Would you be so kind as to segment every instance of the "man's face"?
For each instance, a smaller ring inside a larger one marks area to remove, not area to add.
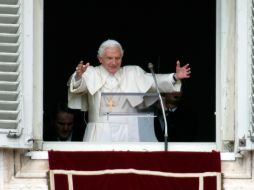
[[[109,73],[114,74],[120,69],[122,60],[122,56],[121,52],[119,48],[106,48],[102,57],[100,57],[98,56],[99,61],[102,65]]]
[[[58,135],[61,140],[67,140],[70,135],[71,135],[73,126],[74,124],[74,115],[70,113],[64,112],[59,112],[56,117],[56,119],[55,123],[56,129]]]

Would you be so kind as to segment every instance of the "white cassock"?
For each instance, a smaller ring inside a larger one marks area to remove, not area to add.
[[[75,109],[80,109],[84,111],[88,111],[88,122],[84,137],[84,141],[91,142],[122,142],[157,141],[154,133],[153,120],[147,118],[141,119],[139,117],[131,116],[113,116],[109,117],[101,114],[101,105],[102,98],[109,98],[109,97],[100,96],[102,92],[125,93],[152,93],[156,92],[155,82],[151,73],[147,73],[138,66],[124,66],[116,73],[112,75],[105,70],[103,66],[96,66],[98,67],[89,66],[86,71],[82,76],[81,80],[77,81],[74,78],[75,74],[74,73],[69,84],[68,101],[69,107]],[[115,108],[121,109],[122,112],[137,112],[135,107],[142,104],[147,107],[153,104],[157,100],[150,97],[145,98],[139,97],[127,97],[129,98],[113,100]],[[173,74],[157,74],[156,77],[160,92],[169,92],[180,91],[181,85],[181,81],[174,82]],[[111,100],[102,100],[108,102]]]

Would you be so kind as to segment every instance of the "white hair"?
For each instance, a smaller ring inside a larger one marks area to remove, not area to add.
[[[98,50],[98,56],[101,56],[99,57],[103,56],[104,52],[106,48],[119,48],[122,56],[123,56],[124,52],[124,51],[121,45],[118,41],[110,39],[109,39],[105,41],[100,45],[100,46]]]

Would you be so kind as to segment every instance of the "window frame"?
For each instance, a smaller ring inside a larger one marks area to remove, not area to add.
[[[155,142],[156,143],[151,142],[145,143],[141,142],[137,143],[108,143],[103,145],[103,146],[98,144],[98,143],[74,142],[69,143],[61,142],[61,144],[65,143],[65,146],[57,146],[60,144],[57,142],[43,142],[43,150],[49,150],[53,148],[59,150],[63,150],[63,149],[67,150],[71,149],[80,150],[84,150],[84,146],[86,151],[87,150],[108,150],[115,149],[119,150],[123,149],[132,150],[154,150],[152,151],[160,150],[164,150],[165,146],[166,145],[162,142],[163,143]],[[209,151],[217,149],[216,147],[216,143],[211,142],[193,143],[173,143],[171,142],[167,144],[170,150],[185,150],[197,151],[195,150],[204,151]],[[206,148],[203,147],[205,146]]]
[[[241,51],[234,49],[240,42],[239,35],[245,32],[246,28],[242,22],[241,24],[241,18],[245,17],[244,13],[236,14],[241,9],[247,10],[250,0],[240,0],[232,1],[216,0],[216,18],[217,16],[216,30],[216,87],[216,142],[212,143],[168,143],[168,151],[207,151],[218,150],[224,152],[224,159],[234,159],[238,148],[237,144],[238,134],[245,134],[247,128],[238,123],[244,119],[244,124],[249,122],[249,112],[245,110],[241,112],[225,112],[225,107],[234,105],[236,104],[239,108],[244,103],[245,106],[249,103],[245,101],[249,82],[248,83],[247,73],[244,78],[239,69],[243,59],[248,62],[247,54]],[[57,150],[80,150],[84,151],[89,150],[132,150],[159,151],[164,150],[164,143],[109,143],[105,144],[80,142],[42,142],[43,102],[43,78],[42,74],[43,62],[43,42],[43,17],[42,19],[43,11],[42,1],[37,1],[35,4],[35,8],[37,12],[34,23],[38,23],[35,31],[35,39],[37,39],[35,60],[38,64],[35,65],[34,80],[36,88],[34,90],[34,109],[35,116],[33,121],[35,142],[35,149],[39,149],[45,151],[54,149]],[[229,83],[225,75],[227,67],[224,63],[232,64],[229,59],[229,57],[223,57],[223,50],[228,47],[237,60],[235,63],[238,67],[230,73],[227,77],[232,77],[230,82],[234,81],[233,84]],[[227,131],[227,127],[232,128],[229,138],[223,141],[222,131]],[[230,32],[230,28],[234,31],[230,35],[230,40],[233,40],[234,45],[232,49],[226,41],[229,40],[227,32]],[[223,90],[231,84],[230,92],[235,92],[232,94],[228,94]],[[232,141],[233,145],[233,152],[231,148],[227,148],[227,143]],[[243,84],[247,88],[243,90],[238,86]],[[233,19],[232,22],[228,22],[225,18],[229,18]],[[247,112],[248,117],[241,117]],[[247,49],[246,44],[240,44]],[[244,39],[244,42],[248,41],[250,39]],[[249,68],[242,68],[246,71]],[[235,12],[234,6],[237,8]],[[233,27],[230,23],[234,23]],[[231,107],[233,111],[235,107]],[[233,8],[233,11],[228,9]],[[235,129],[237,130],[235,134]]]

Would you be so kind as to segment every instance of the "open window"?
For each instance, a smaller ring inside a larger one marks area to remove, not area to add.
[[[196,142],[174,143],[169,144],[169,150],[208,151],[214,149],[218,149],[224,152],[236,152],[240,149],[249,150],[253,148],[252,109],[252,80],[253,70],[251,28],[253,15],[250,2],[239,3],[240,1],[228,2],[222,0],[201,2],[191,1],[186,2],[181,1],[168,7],[161,2],[148,4],[143,6],[124,1],[121,5],[131,9],[135,19],[121,9],[115,11],[111,16],[118,15],[124,15],[118,27],[113,21],[110,27],[97,18],[104,18],[103,12],[109,9],[105,3],[100,4],[96,1],[77,1],[76,6],[68,4],[47,1],[44,7],[40,2],[7,0],[0,0],[0,43],[1,47],[0,58],[0,107],[1,147],[8,147],[31,148],[34,140],[34,148],[46,150],[52,149],[81,150],[112,149],[111,144],[97,145],[82,142],[78,143],[64,143],[44,142],[39,146],[38,142],[42,142],[43,118],[51,108],[51,103],[56,101],[60,96],[65,97],[67,92],[66,82],[81,58],[97,65],[96,55],[97,49],[102,40],[109,38],[115,38],[122,42],[126,53],[123,63],[130,64],[136,64],[146,69],[148,62],[153,62],[156,67],[155,72],[173,72],[175,60],[179,58],[183,63],[190,62],[192,69],[192,77],[187,83],[186,100],[189,106],[198,112],[201,124],[197,133],[200,138]],[[161,150],[165,147],[160,143],[151,143],[145,142],[132,147],[132,149]],[[125,144],[117,144],[113,148],[119,149],[131,148]],[[57,17],[54,8],[65,10]],[[200,84],[203,80],[208,83],[200,88]],[[84,24],[88,29],[84,30],[79,26]],[[102,33],[100,28],[110,28]],[[72,11],[82,7],[84,11]],[[197,109],[202,105],[206,105],[205,109]],[[208,19],[202,23],[200,17]],[[201,7],[199,11],[195,11],[195,7]],[[179,12],[184,13],[182,18]],[[168,48],[162,49],[165,44]],[[74,22],[65,22],[70,20]]]
[[[47,118],[55,103],[60,99],[67,99],[67,88],[66,83],[80,60],[88,61],[94,66],[99,64],[96,57],[98,47],[102,41],[111,38],[118,40],[123,46],[125,53],[123,60],[123,65],[139,65],[145,70],[149,71],[147,66],[150,61],[154,64],[156,73],[167,73],[175,71],[176,60],[179,59],[183,64],[190,63],[192,70],[192,77],[184,82],[184,92],[183,103],[186,108],[186,114],[192,114],[196,121],[195,123],[187,122],[185,130],[179,132],[179,139],[191,139],[184,142],[200,142],[215,143],[216,139],[215,110],[215,86],[216,54],[215,50],[216,42],[215,38],[216,26],[216,2],[212,0],[204,2],[194,1],[177,1],[171,2],[169,6],[163,1],[141,3],[137,2],[124,1],[120,4],[115,1],[104,2],[96,1],[78,1],[74,3],[64,2],[59,3],[48,1],[44,1],[44,96],[44,118]],[[205,85],[200,86],[200,80],[205,80]],[[56,9],[61,10],[61,14],[55,14]],[[116,22],[117,17],[121,20]]]

